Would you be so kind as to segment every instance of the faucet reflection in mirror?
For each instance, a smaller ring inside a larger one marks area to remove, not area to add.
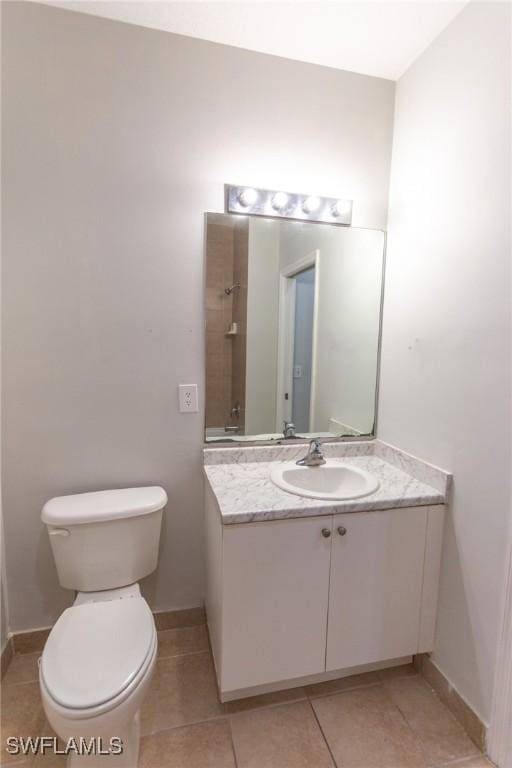
[[[370,436],[374,433],[384,257],[384,235],[382,231],[244,215],[206,214],[206,441],[224,441],[331,438],[343,435]],[[286,425],[294,424],[294,434]]]

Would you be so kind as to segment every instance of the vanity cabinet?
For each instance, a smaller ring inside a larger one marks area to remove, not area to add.
[[[324,668],[328,609],[330,553],[331,541],[322,535],[322,529],[331,529],[332,519],[308,518],[303,519],[225,526],[223,530],[222,659],[222,687],[228,690],[249,687],[282,679],[289,679],[314,674]]]
[[[393,658],[402,657],[417,652],[428,508],[418,507],[334,516],[329,597],[329,623],[327,640],[326,671]]]
[[[214,495],[208,487],[206,504],[207,572],[206,609],[220,694],[223,700],[350,673],[351,668],[385,662],[432,649],[439,572],[444,505],[440,505],[230,525],[223,525]]]

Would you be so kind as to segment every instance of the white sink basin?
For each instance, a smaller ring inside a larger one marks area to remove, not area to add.
[[[300,496],[318,499],[339,500],[358,498],[374,493],[379,488],[379,480],[365,470],[331,459],[321,466],[313,467],[300,466],[293,462],[278,465],[271,471],[270,478],[275,485],[288,492]]]

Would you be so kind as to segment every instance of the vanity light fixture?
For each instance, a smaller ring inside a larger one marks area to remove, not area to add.
[[[241,205],[245,208],[252,206],[257,202],[258,198],[258,192],[253,188],[242,188],[238,195],[238,199]]]
[[[272,206],[276,211],[281,212],[287,207],[289,200],[289,195],[283,192],[276,192],[272,197]]]
[[[314,196],[308,196],[304,201],[302,205],[303,211],[307,214],[315,213],[320,208],[321,202],[321,198]]]
[[[345,225],[350,225],[352,221],[352,201],[342,199],[295,193],[285,192],[281,190],[267,190],[250,187],[226,185],[226,209],[228,213],[233,213],[303,220]]]
[[[332,215],[337,218],[345,216],[347,213],[351,213],[352,204],[351,201],[338,200],[331,206]]]

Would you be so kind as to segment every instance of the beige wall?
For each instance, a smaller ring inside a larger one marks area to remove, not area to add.
[[[3,525],[3,520],[0,509],[0,654],[5,649],[10,629],[9,622],[8,600],[6,579],[5,566],[5,547]]]
[[[222,214],[208,214],[206,229],[206,262],[205,266],[206,282],[206,356],[205,414],[206,428],[221,428],[225,426],[237,426],[240,434],[244,434],[245,412],[247,285],[248,239],[249,232],[248,217],[239,217]],[[240,406],[240,414],[231,415],[231,411],[237,402]],[[235,334],[228,334],[233,322],[238,329]],[[237,285],[230,294],[226,294],[226,289]]]
[[[278,220],[254,217],[249,222],[248,284],[252,287],[248,294],[247,311],[247,360],[246,413],[245,418],[246,434],[275,433],[282,425],[276,425],[276,401],[279,292],[279,247],[282,222]]]
[[[231,402],[233,407],[238,405],[240,409],[239,414],[231,416],[230,423],[237,426],[241,434],[245,434],[246,394],[246,359],[247,337],[247,308],[248,286],[248,249],[249,229],[247,217],[240,217],[235,221],[234,238],[233,283],[241,286],[233,292],[233,309],[232,318],[237,327],[237,334],[230,337],[233,348],[232,357],[232,373]]]
[[[4,511],[8,552],[7,565],[12,629],[18,630],[50,624],[72,597],[58,586],[47,538],[39,519],[42,504],[53,495],[103,488],[161,482],[169,496],[158,572],[145,588],[153,606],[162,609],[197,605],[203,600],[201,451],[203,430],[204,321],[203,212],[223,210],[225,182],[354,197],[354,225],[383,228],[386,222],[394,91],[393,82],[290,61],[21,1],[4,5],[3,151],[4,155]],[[201,412],[195,415],[177,413],[177,384],[195,382],[200,386]]]
[[[434,661],[483,720],[489,721],[505,571],[505,557],[510,509],[510,4],[471,2],[398,82],[390,205],[380,394],[379,437],[454,472],[455,492],[447,522]]]
[[[205,267],[206,295],[206,351],[205,422],[207,427],[220,427],[230,423],[229,417],[232,398],[232,378],[233,340],[225,334],[232,321],[233,309],[233,294],[226,296],[225,289],[233,284],[234,253],[234,229],[231,219],[225,220],[222,216],[209,215],[206,229],[206,262]]]
[[[1,466],[0,469],[0,654],[6,647],[9,630],[9,626],[7,598],[6,565],[5,562],[5,542],[3,520],[1,492]],[[2,6],[0,2],[0,35],[1,35],[3,15]],[[0,456],[1,454],[1,413],[0,415]],[[0,275],[0,309],[1,307],[1,273]],[[1,223],[2,211],[0,205],[0,232],[1,230]],[[1,349],[0,351],[0,376],[1,374]],[[1,176],[1,156],[0,158],[0,178]],[[0,139],[1,137],[1,124],[0,126]],[[0,384],[0,396],[1,394],[1,382]]]

